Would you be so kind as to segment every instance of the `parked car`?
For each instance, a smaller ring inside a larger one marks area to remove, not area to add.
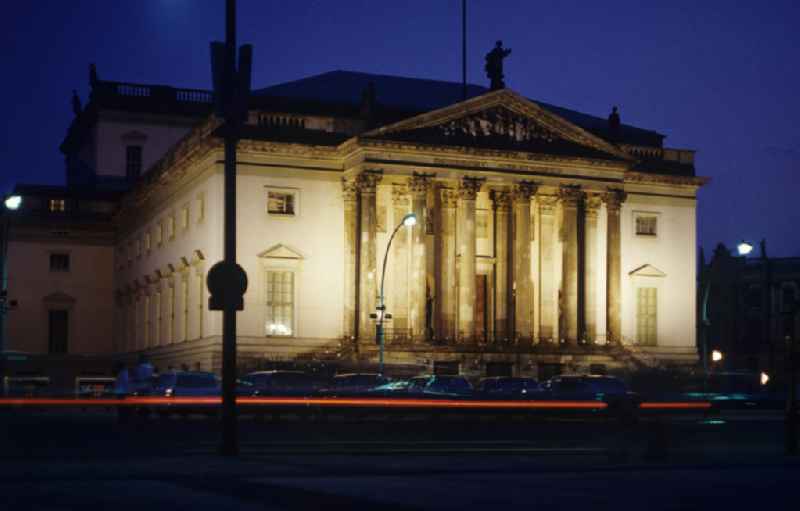
[[[598,400],[606,402],[613,409],[620,409],[635,410],[641,401],[641,397],[637,393],[630,391],[626,383],[618,378],[604,375],[561,375],[553,378],[544,384],[544,395],[550,399],[565,400]]]
[[[410,380],[396,380],[377,386],[367,391],[368,395],[379,397],[404,397],[408,396],[408,391],[410,384]]]
[[[322,384],[316,376],[299,371],[274,370],[249,373],[239,380],[238,393],[242,395],[259,396],[309,396],[317,394]]]
[[[152,394],[157,396],[174,397],[219,396],[221,391],[219,381],[214,373],[206,372],[195,372],[173,371],[157,375],[153,385]]]
[[[541,386],[535,379],[519,377],[489,377],[481,380],[476,391],[476,395],[484,399],[535,399],[543,396],[543,390]]]
[[[152,396],[175,397],[213,397],[220,396],[221,392],[220,381],[214,373],[206,372],[172,371],[155,376],[151,392]],[[167,416],[171,411],[185,415],[191,413],[201,413],[212,415],[218,413],[218,407],[213,405],[181,404],[168,404],[156,406],[156,411],[163,417]]]
[[[369,395],[369,391],[377,387],[388,383],[389,379],[376,373],[349,373],[334,376],[326,387],[320,390],[320,394],[327,396],[344,396]]]
[[[454,375],[422,375],[410,379],[407,391],[408,395],[418,397],[464,398],[473,396],[473,387],[465,377]]]

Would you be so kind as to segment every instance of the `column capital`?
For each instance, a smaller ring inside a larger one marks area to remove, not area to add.
[[[597,218],[598,214],[601,203],[601,197],[596,194],[588,195],[585,204],[585,213],[588,218]]]
[[[563,186],[559,188],[558,195],[564,207],[576,208],[585,195],[579,186]]]
[[[363,194],[372,194],[376,193],[377,184],[381,181],[382,177],[380,173],[369,171],[361,172],[356,179],[356,184],[359,190]]]
[[[602,200],[606,205],[609,210],[614,209],[619,209],[621,205],[627,198],[627,194],[623,190],[617,189],[609,189],[606,193],[602,195]]]
[[[554,214],[558,199],[556,196],[548,195],[537,195],[537,202],[539,205],[540,210],[542,214]]]
[[[460,182],[460,185],[458,191],[459,198],[463,200],[476,200],[477,192],[482,188],[485,178],[463,177]]]
[[[443,188],[440,190],[441,206],[443,208],[450,209],[456,207],[458,198],[458,194],[455,190],[447,188]]]
[[[520,181],[513,186],[511,193],[512,198],[514,202],[519,202],[530,201],[531,197],[537,192],[539,186],[535,183],[530,181]]]
[[[396,207],[403,207],[408,206],[409,202],[408,193],[408,187],[404,184],[395,183],[392,188],[391,198],[392,200],[392,204]]]
[[[408,187],[412,194],[423,194],[427,192],[431,184],[431,178],[429,175],[414,173],[414,175],[409,179],[408,183]]]
[[[358,186],[356,181],[352,179],[346,179],[342,178],[342,185],[343,199],[346,201],[354,201],[357,199],[358,191]]]
[[[508,191],[504,190],[492,190],[491,196],[494,202],[495,208],[499,211],[509,211],[511,199],[511,195]]]

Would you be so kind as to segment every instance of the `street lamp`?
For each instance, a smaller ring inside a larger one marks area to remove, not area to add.
[[[712,353],[711,357],[713,362],[720,362],[723,358],[723,354],[721,351],[717,350],[713,350]]]
[[[751,253],[753,249],[753,248],[752,244],[751,244],[746,241],[742,240],[737,246],[737,251],[740,256],[745,256]]]
[[[380,286],[379,303],[376,309],[376,342],[379,346],[379,373],[382,377],[384,370],[384,334],[383,321],[387,319],[385,311],[384,290],[385,275],[388,256],[392,241],[402,226],[413,227],[417,222],[417,217],[413,212],[405,215],[395,228],[390,237],[388,242],[383,260],[382,273]]]
[[[22,201],[22,197],[18,195],[11,195],[6,198],[4,202],[5,208],[9,210],[17,210],[21,205]]]

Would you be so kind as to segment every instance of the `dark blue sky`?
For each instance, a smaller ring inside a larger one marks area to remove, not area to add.
[[[800,4],[791,1],[749,2],[717,1],[535,1],[472,0],[468,10],[468,78],[471,83],[487,84],[482,72],[483,56],[498,38],[514,51],[506,63],[507,86],[529,97],[605,117],[614,103],[620,105],[623,122],[666,133],[668,146],[697,149],[697,172],[713,179],[699,194],[699,239],[707,251],[721,240],[730,246],[741,239],[767,238],[770,255],[800,255],[798,173],[800,169],[800,69],[798,63]],[[2,97],[5,103],[0,143],[3,164],[0,191],[8,192],[15,182],[61,183],[64,167],[58,147],[71,119],[70,94],[74,87],[86,101],[88,62],[96,62],[101,78],[202,88],[210,87],[208,41],[224,38],[223,0],[33,1],[6,4],[2,37]],[[254,82],[255,88],[336,69],[341,69],[458,81],[461,76],[461,0],[349,1],[294,1],[239,0],[239,40],[255,45]]]

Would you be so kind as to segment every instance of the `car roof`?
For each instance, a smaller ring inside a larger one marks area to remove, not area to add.
[[[257,371],[246,374],[245,376],[261,375],[284,374],[307,374],[301,371],[285,370],[267,370],[265,371]]]

